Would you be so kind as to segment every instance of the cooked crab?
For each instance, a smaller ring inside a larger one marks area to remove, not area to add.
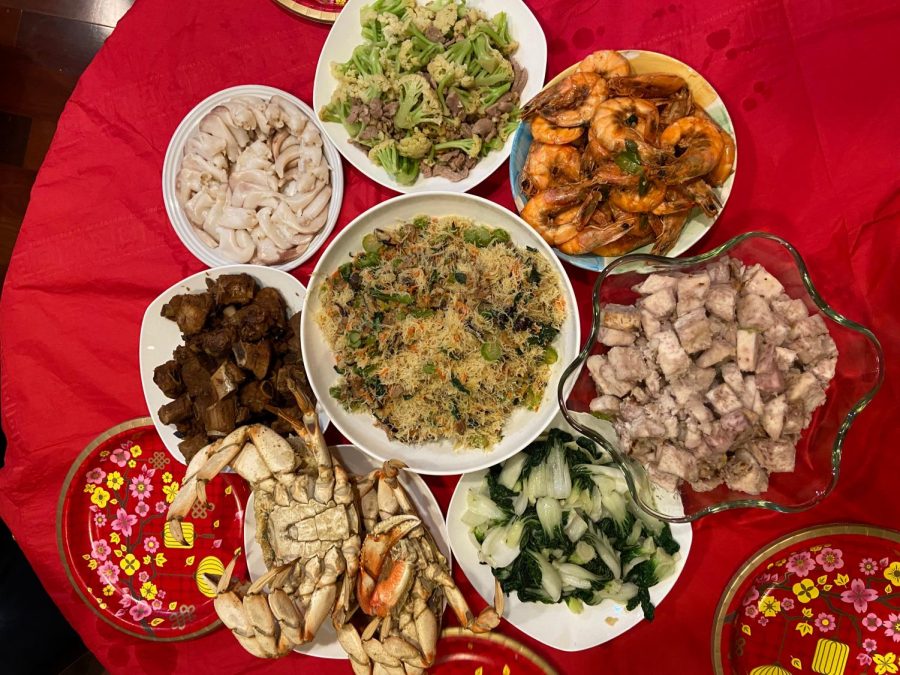
[[[233,579],[234,560],[217,583],[216,611],[241,644],[256,657],[277,658],[313,638],[330,612],[338,625],[343,623],[351,606],[360,553],[359,514],[352,483],[343,467],[332,455],[323,439],[314,406],[297,387],[290,387],[302,412],[302,421],[287,419],[300,437],[296,447],[265,425],[244,426],[198,452],[189,465],[184,483],[169,510],[166,523],[174,539],[183,541],[181,522],[195,501],[205,502],[205,484],[228,465],[251,484],[255,497],[257,536],[269,572],[248,587]]]
[[[435,543],[397,477],[404,465],[397,461],[389,461],[359,482],[362,515],[368,533],[363,544],[356,590],[360,611],[372,618],[361,633],[349,622],[336,625],[339,641],[350,657],[353,670],[358,675],[381,673],[389,675],[413,675],[424,672],[434,662],[441,617],[448,601],[463,626],[474,632],[487,632],[498,625],[503,608],[503,594],[497,586],[494,607],[486,607],[478,616],[473,615],[450,573],[448,562]]]

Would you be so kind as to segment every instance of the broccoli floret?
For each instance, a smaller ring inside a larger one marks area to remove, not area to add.
[[[432,147],[432,142],[420,130],[416,129],[411,135],[406,136],[398,141],[398,150],[401,155],[414,159],[421,159],[427,155]]]
[[[399,81],[400,94],[399,99],[399,107],[394,118],[394,125],[400,129],[409,129],[425,123],[440,124],[442,117],[442,108],[436,94],[427,81],[420,73],[403,75]]]
[[[388,139],[377,144],[369,151],[368,156],[371,161],[377,165],[382,166],[389,175],[400,184],[411,185],[416,181],[419,171],[418,161],[400,155],[396,141]]]
[[[475,26],[474,31],[487,35],[492,43],[497,48],[504,54],[512,54],[518,47],[518,43],[513,40],[510,35],[506,13],[501,11],[488,21],[481,21]]]

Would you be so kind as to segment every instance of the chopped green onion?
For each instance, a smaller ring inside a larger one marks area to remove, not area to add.
[[[486,342],[481,345],[481,354],[484,359],[490,362],[498,360],[502,354],[501,346],[496,342]]]
[[[347,341],[349,345],[355,348],[360,346],[362,338],[360,333],[356,331],[350,331],[347,335]]]
[[[377,253],[382,247],[381,243],[374,234],[371,233],[364,236],[362,240],[363,249],[368,253]]]

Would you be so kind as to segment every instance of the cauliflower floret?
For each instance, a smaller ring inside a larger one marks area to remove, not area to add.
[[[410,18],[401,19],[393,14],[387,13],[379,15],[382,26],[382,31],[388,46],[400,43],[405,39],[408,32],[408,27],[410,22]]]
[[[459,64],[449,61],[444,54],[438,54],[428,63],[427,70],[438,87],[438,93],[442,93],[446,87],[459,83],[465,86],[462,82],[463,79],[471,79],[466,73],[465,67]]]
[[[394,119],[395,127],[402,129],[410,129],[423,123],[440,124],[442,117],[442,107],[437,95],[423,75],[416,73],[404,75],[399,79],[399,107]]]
[[[399,140],[398,145],[398,151],[400,155],[414,159],[421,159],[431,150],[432,143],[419,129],[415,129],[412,135],[407,136]]]

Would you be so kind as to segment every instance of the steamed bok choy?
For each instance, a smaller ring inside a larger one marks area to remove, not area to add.
[[[652,621],[654,610],[648,590],[674,572],[679,544],[673,539],[669,526],[646,514],[631,500],[624,477],[608,455],[587,438],[574,438],[563,430],[551,429],[548,434],[499,466],[491,467],[478,489],[469,490],[464,521],[472,530],[482,562],[488,564],[506,593],[516,592],[521,601],[549,603],[566,602],[570,610],[580,614],[584,604],[595,605],[609,599],[624,605],[630,610],[640,605],[645,618]]]

